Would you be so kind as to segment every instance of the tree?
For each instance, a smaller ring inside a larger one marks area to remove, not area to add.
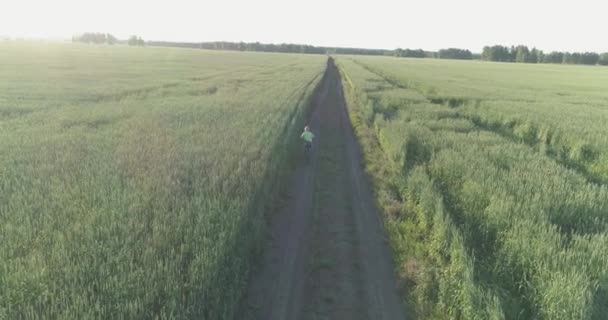
[[[565,54],[564,52],[563,63],[566,64],[580,64],[582,60],[582,54],[577,52],[573,53],[566,52]]]
[[[607,64],[608,66],[608,53],[602,53],[599,58],[598,63],[598,64],[606,66]]]
[[[599,54],[591,52],[585,52],[580,55],[580,59],[579,62],[580,64],[591,65],[597,65],[600,57]]]
[[[528,62],[528,56],[530,52],[529,51],[528,47],[523,45],[520,45],[516,47],[511,50],[515,53],[515,57],[513,61],[521,63]]]
[[[493,52],[492,48],[488,46],[484,46],[482,50],[481,56],[481,60],[492,61]]]
[[[421,49],[414,50],[408,49],[403,49],[399,48],[395,50],[395,56],[400,57],[422,58],[426,57],[425,56],[425,52]]]
[[[559,64],[563,63],[564,59],[564,53],[560,52],[553,51],[553,52],[546,54],[541,62],[546,63]]]
[[[133,35],[129,38],[128,43],[128,45],[133,46],[143,46],[145,45],[145,41],[140,37]]]
[[[514,58],[510,49],[507,47],[499,45],[492,46],[484,46],[481,57],[483,59],[481,60],[492,61],[512,62]]]
[[[540,63],[543,61],[543,57],[544,55],[542,50],[539,50],[535,48],[533,48],[530,52],[529,56],[528,57],[528,63]]]
[[[106,40],[108,44],[112,45],[117,43],[118,42],[117,38],[116,38],[112,35],[108,33],[107,35],[106,33]]]
[[[449,48],[447,49],[443,49],[439,50],[438,55],[439,59],[458,59],[471,60],[473,57],[472,53],[468,50],[464,49],[453,48]]]
[[[95,44],[114,44],[118,41],[114,36],[108,33],[99,33],[87,32],[77,36],[72,36],[72,42],[94,43]]]

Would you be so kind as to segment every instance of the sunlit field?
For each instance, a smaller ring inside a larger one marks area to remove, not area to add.
[[[171,318],[230,319],[246,285],[250,257],[260,240],[264,217],[281,182],[308,109],[309,99],[325,68],[325,56],[211,52],[201,50],[7,42],[0,42],[0,319],[134,319]]]
[[[421,319],[604,319],[608,310],[608,118],[608,71],[600,67],[562,66],[342,56],[338,58],[352,120],[366,153],[367,168],[374,178],[378,201],[382,205],[398,268],[408,295],[407,299]]]

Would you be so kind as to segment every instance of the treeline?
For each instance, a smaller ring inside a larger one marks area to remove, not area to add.
[[[391,55],[398,57],[419,58],[425,58],[448,59],[453,59],[470,60],[475,58],[475,55],[470,51],[465,49],[451,48],[446,49],[442,49],[437,52],[429,51],[425,51],[421,49],[403,49],[399,48],[393,51],[390,51]]]
[[[198,43],[188,42],[149,41],[146,43],[152,46],[173,47],[192,48],[212,50],[246,51],[272,52],[293,53],[326,54],[327,52],[324,48],[316,47],[309,45],[287,44],[262,44],[258,42],[253,43],[237,42],[226,42],[222,41],[212,42],[202,42]]]
[[[380,49],[347,48],[341,47],[324,47],[296,44],[265,44],[257,42],[250,43],[242,42],[227,42],[223,41],[194,43],[189,42],[151,41],[147,41],[147,45],[155,46],[172,47],[192,48],[214,50],[244,51],[265,52],[297,53],[314,54],[341,54],[364,55],[391,56],[401,57],[424,58],[459,59],[473,59],[476,57],[468,50],[452,48],[439,50],[439,52],[425,51],[421,49],[403,49],[399,48],[394,50]]]
[[[77,42],[101,44],[127,44],[135,46],[149,45],[153,46],[191,48],[213,50],[292,53],[313,54],[340,54],[390,56],[416,58],[453,59],[467,60],[478,59],[489,61],[526,63],[580,64],[587,65],[608,65],[608,53],[599,54],[592,52],[577,53],[563,52],[555,52],[546,53],[536,48],[529,49],[526,45],[513,46],[509,47],[500,45],[488,46],[484,47],[481,54],[477,54],[465,49],[453,48],[442,49],[438,51],[426,51],[422,49],[406,49],[398,48],[394,50],[353,48],[327,47],[297,44],[265,44],[257,42],[229,42],[225,41],[205,42],[144,41],[141,37],[132,36],[127,40],[119,40],[109,33],[85,33],[72,38],[72,42]]]
[[[141,37],[137,36],[131,36],[128,41],[127,40],[128,45],[135,46],[143,46],[146,44],[144,40]]]
[[[431,52],[425,51],[421,49],[404,49],[398,48],[394,51],[393,55],[397,57],[419,58],[434,58],[434,52]]]
[[[107,33],[88,32],[78,35],[72,36],[72,42],[76,42],[92,44],[107,44],[111,45],[118,44],[126,44],[134,46],[144,46],[146,43],[141,37],[133,35],[127,40],[120,40],[111,34]]]
[[[443,59],[452,59],[471,60],[473,59],[473,55],[471,51],[465,49],[449,48],[447,49],[443,49],[439,50],[437,59],[438,58]]]
[[[194,43],[192,42],[180,42],[158,41],[148,41],[147,44],[153,46],[173,47],[192,48],[215,50],[244,51],[263,52],[297,53],[314,54],[345,54],[368,55],[386,55],[389,50],[377,49],[345,48],[333,47],[319,47],[310,45],[294,44],[265,44],[257,42],[227,42],[223,41]]]
[[[608,65],[608,53],[599,54],[592,52],[576,53],[554,51],[546,54],[541,50],[534,48],[530,49],[526,46],[522,45],[509,47],[500,45],[484,46],[481,56],[481,60],[492,61],[507,62],[530,63],[542,63],[565,64],[602,65]]]
[[[72,37],[72,42],[92,43],[97,44],[108,44],[112,45],[118,43],[118,39],[112,35],[108,33],[98,33],[88,32],[81,35],[77,35]]]

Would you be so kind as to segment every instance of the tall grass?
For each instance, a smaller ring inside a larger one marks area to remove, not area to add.
[[[527,113],[537,114],[536,120],[497,127],[490,125],[486,100],[454,102],[447,98],[437,98],[437,92],[467,88],[459,93],[491,97],[513,83],[503,84],[495,73],[485,77],[485,85],[472,88],[469,76],[483,67],[470,62],[471,72],[463,72],[459,83],[442,81],[452,70],[442,73],[427,62],[406,62],[413,70],[408,74],[390,59],[355,59],[344,57],[338,60],[346,81],[349,106],[363,120],[358,127],[359,136],[371,131],[376,139],[367,139],[367,157],[373,166],[384,168],[374,170],[378,199],[387,214],[386,222],[402,276],[408,284],[409,298],[421,318],[446,319],[602,319],[608,311],[606,302],[608,249],[608,189],[603,182],[604,173],[587,170],[586,156],[569,156],[565,159],[553,154],[560,144],[551,142],[544,145],[536,139],[552,131],[555,119],[551,117],[542,118],[542,110],[528,110],[530,104],[522,103],[512,117]],[[575,136],[579,118],[563,118],[558,126],[570,135],[565,141],[578,141],[593,148],[603,145],[603,137]],[[430,91],[422,88],[431,86],[426,78],[438,79],[443,86]],[[604,131],[595,120],[586,125],[597,133]],[[537,77],[533,70],[508,70],[524,77],[526,71]],[[605,109],[587,109],[603,117]],[[418,83],[406,82],[406,78],[423,79]],[[562,112],[558,104],[553,113]],[[464,63],[457,70],[467,70]]]
[[[131,319],[135,318],[182,319],[230,319],[242,294],[248,273],[250,257],[261,240],[265,215],[281,184],[313,91],[325,67],[324,58],[305,56],[208,52],[197,50],[4,43],[0,45],[0,67],[4,72],[0,82],[0,294],[0,319]]]

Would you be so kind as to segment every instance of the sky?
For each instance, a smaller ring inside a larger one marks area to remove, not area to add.
[[[235,41],[271,43],[291,43],[330,46],[391,49],[406,48],[432,50],[454,47],[480,52],[483,46],[496,44],[509,45],[523,44],[545,50],[608,52],[605,17],[606,5],[600,0],[565,1],[561,0],[514,0],[506,1],[484,0],[380,0],[367,1],[347,0],[167,0],[0,0],[0,36],[69,39],[72,35],[85,32],[104,32],[125,39],[130,35],[138,35],[147,40],[159,40],[192,42],[209,41]]]

